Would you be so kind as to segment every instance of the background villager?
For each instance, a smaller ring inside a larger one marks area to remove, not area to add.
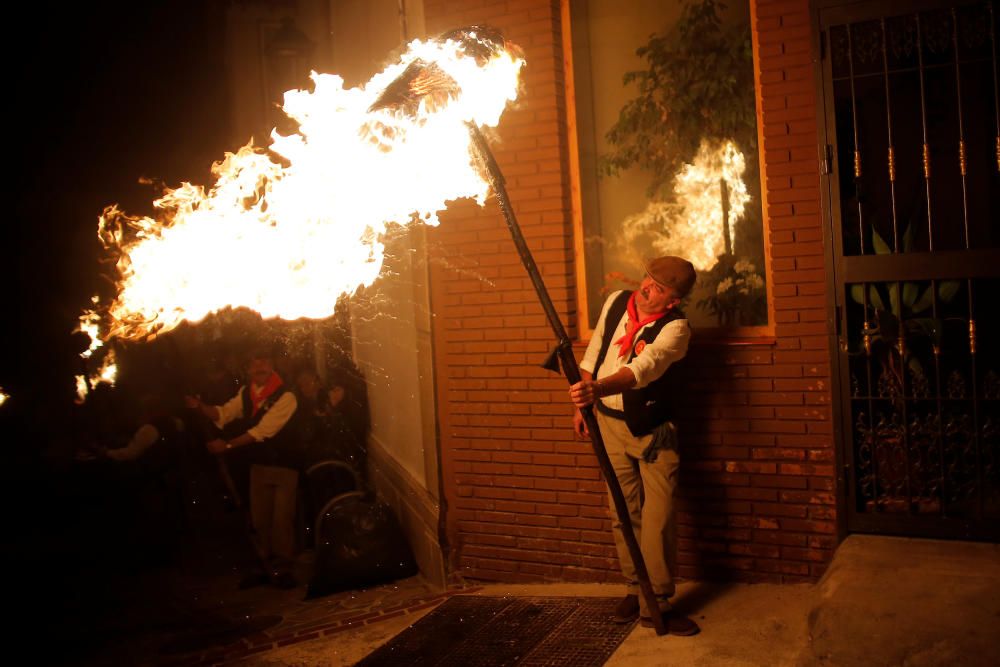
[[[650,611],[638,595],[638,580],[616,514],[612,512],[614,537],[622,572],[628,581],[628,593],[617,607],[613,620],[619,623],[631,622],[639,615],[644,626],[653,627],[651,613],[662,613],[670,634],[693,635],[700,630],[692,620],[671,612],[669,599],[674,593],[677,556],[676,517],[674,500],[679,462],[676,429],[672,421],[672,367],[686,355],[691,329],[679,306],[697,280],[693,265],[682,257],[666,256],[644,261],[646,275],[636,292],[617,291],[607,299],[580,367],[583,379],[568,390],[575,406],[574,429],[581,439],[588,434],[580,409],[593,403],[609,457],[628,504],[632,523],[660,609]]]
[[[295,445],[290,450],[287,461],[290,466],[304,470],[314,464],[324,460],[338,460],[349,464],[359,475],[364,476],[364,448],[359,435],[351,425],[358,419],[349,413],[354,403],[347,401],[348,391],[341,372],[333,371],[328,382],[324,384],[316,371],[306,368],[297,372],[295,390],[298,406],[293,423]]]
[[[138,426],[125,446],[103,451],[106,457],[117,462],[127,462],[150,461],[151,459],[164,460],[169,457],[165,449],[176,443],[177,436],[184,431],[185,427],[182,421],[171,414],[161,395],[155,394],[148,394],[140,398]]]
[[[296,550],[295,521],[298,481],[298,471],[279,464],[290,433],[286,426],[296,410],[298,400],[275,371],[272,351],[267,348],[257,348],[251,353],[248,369],[249,381],[227,402],[218,406],[206,404],[197,397],[188,396],[185,400],[189,408],[198,410],[210,419],[220,429],[230,427],[225,433],[237,433],[229,438],[216,438],[206,442],[207,451],[218,456],[228,456],[234,451],[246,454],[249,462],[249,505],[256,547],[263,561],[269,565],[270,572],[250,572],[241,583],[244,587],[272,580],[281,587],[294,587],[295,582],[289,569]]]

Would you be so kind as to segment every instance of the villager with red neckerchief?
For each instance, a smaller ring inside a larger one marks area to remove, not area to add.
[[[186,407],[198,410],[212,421],[218,428],[239,434],[229,439],[216,438],[206,442],[207,451],[218,456],[228,456],[234,452],[249,455],[249,508],[258,554],[269,566],[269,572],[253,572],[244,577],[241,588],[270,581],[283,588],[292,588],[296,583],[290,570],[296,547],[295,519],[297,506],[299,471],[284,465],[284,441],[293,435],[285,427],[298,407],[296,397],[275,370],[272,351],[263,346],[254,350],[250,357],[248,371],[249,381],[227,402],[218,406],[205,404],[197,397],[185,396]]]
[[[672,611],[669,599],[674,595],[677,557],[676,516],[674,503],[679,459],[671,396],[675,378],[671,370],[686,354],[692,330],[679,306],[695,284],[696,273],[692,263],[680,257],[666,256],[644,261],[646,275],[636,291],[615,291],[606,301],[580,366],[583,379],[569,388],[570,398],[576,406],[573,428],[581,439],[589,434],[579,408],[594,404],[596,417],[610,459],[628,505],[632,524],[664,622],[670,634],[693,635],[700,630],[695,622]],[[639,583],[612,503],[613,532],[622,572],[629,583],[627,594],[617,607],[612,620],[618,623],[633,622],[638,616],[645,627],[653,627],[650,611],[639,594]]]

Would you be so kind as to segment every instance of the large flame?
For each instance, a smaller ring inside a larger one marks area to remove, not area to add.
[[[709,270],[726,248],[726,227],[723,223],[723,190],[721,182],[725,180],[727,192],[729,247],[733,247],[736,223],[741,219],[751,198],[742,177],[746,167],[744,156],[732,141],[713,143],[703,141],[693,162],[685,165],[676,176],[673,202],[651,201],[641,213],[628,217],[623,223],[627,241],[634,241],[640,234],[652,234],[654,249],[660,253],[686,257],[699,270]]]
[[[332,314],[339,296],[371,283],[381,270],[383,248],[380,238],[389,224],[419,220],[434,226],[447,201],[470,196],[482,204],[489,190],[470,154],[468,123],[495,127],[507,103],[515,99],[523,60],[509,49],[477,50],[466,40],[449,39],[442,41],[413,41],[401,59],[358,88],[344,89],[341,76],[312,73],[314,91],[288,91],[282,109],[299,124],[298,132],[284,137],[272,131],[269,154],[248,144],[212,167],[217,180],[209,189],[186,182],[154,202],[161,219],[129,217],[110,206],[100,220],[99,233],[106,246],[118,254],[119,293],[107,311],[110,337],[137,338],[168,331],[184,321],[197,321],[226,307],[247,307],[267,318],[323,318]],[[454,84],[452,94],[419,100],[409,109],[378,104],[395,80],[414,66],[430,68]]]

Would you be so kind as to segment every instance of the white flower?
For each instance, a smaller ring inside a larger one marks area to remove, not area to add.
[[[764,286],[764,282],[762,277],[756,274],[752,274],[754,275],[749,276],[748,281],[750,285],[754,289],[762,289]]]
[[[733,285],[733,278],[728,277],[719,282],[717,289],[717,295],[721,295],[728,291]]]
[[[741,274],[753,274],[756,270],[755,266],[749,261],[744,259],[737,262],[734,267],[735,272]]]

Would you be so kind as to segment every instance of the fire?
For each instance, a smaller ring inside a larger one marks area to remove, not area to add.
[[[88,377],[84,375],[76,375],[76,383],[77,403],[83,403],[90,391],[102,382],[114,385],[117,378],[117,363],[114,348],[109,348],[103,356],[99,369]],[[95,308],[87,310],[80,316],[77,330],[87,335],[89,339],[88,348],[80,353],[81,359],[90,360],[97,351],[105,345],[100,336],[101,315],[96,310],[99,306],[99,297],[94,296],[91,300]]]
[[[0,387],[0,406],[4,405],[9,399],[10,395],[6,393],[2,387]]]
[[[117,376],[117,362],[115,353],[112,348],[105,356],[101,366],[97,373],[90,378],[90,385],[93,389],[98,383],[103,382],[114,386]]]
[[[650,232],[653,236],[653,246],[659,253],[685,256],[699,270],[710,269],[727,247],[733,248],[735,223],[742,217],[751,198],[742,177],[746,167],[744,156],[730,140],[720,144],[702,143],[693,162],[685,165],[677,175],[674,187],[674,201],[651,201],[643,212],[625,219],[626,240],[632,240],[641,234]],[[722,181],[726,184],[725,192],[728,211],[728,224],[724,224]]]
[[[94,310],[87,310],[79,317],[79,325],[77,331],[84,333],[89,337],[90,342],[88,348],[82,352],[80,356],[85,359],[90,358],[96,350],[103,346],[103,341],[100,337],[100,329],[101,317],[99,313]],[[99,297],[93,296],[92,301],[96,309],[99,302]]]
[[[383,248],[380,239],[389,224],[419,220],[434,226],[448,201],[469,196],[482,204],[489,190],[471,158],[468,123],[494,128],[508,103],[516,99],[522,60],[514,51],[470,29],[454,39],[411,42],[404,56],[360,87],[345,89],[341,76],[312,73],[314,89],[285,92],[283,111],[300,124],[297,132],[284,137],[273,131],[267,153],[249,143],[212,166],[216,182],[208,188],[186,182],[154,201],[159,217],[129,217],[113,206],[106,209],[99,222],[99,236],[116,257],[120,279],[117,297],[107,309],[108,336],[136,339],[171,330],[184,321],[195,322],[226,307],[247,307],[267,318],[326,318],[333,313],[338,297],[374,281],[381,269]],[[452,82],[451,93],[412,100],[406,109],[386,103],[396,79],[418,69]],[[94,326],[102,318],[86,314],[80,329]]]
[[[89,393],[90,388],[88,384],[87,379],[84,375],[76,375],[75,378],[76,385],[77,403],[80,404],[84,403]]]
[[[114,349],[108,349],[102,360],[101,364],[98,370],[89,374],[89,376],[81,374],[75,376],[77,400],[81,405],[86,399],[90,392],[102,383],[108,384],[114,386],[117,379],[117,361]]]

